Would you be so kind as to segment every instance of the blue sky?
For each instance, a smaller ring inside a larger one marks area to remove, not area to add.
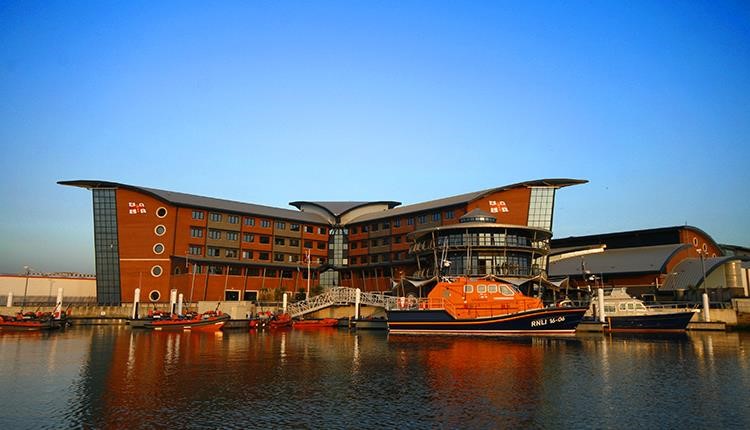
[[[614,1],[406,1],[294,2],[115,2],[0,2],[0,274],[21,272],[25,264],[42,271],[93,271],[93,236],[90,191],[56,185],[58,180],[99,179],[281,207],[295,200],[395,200],[408,204],[532,179],[561,177],[587,179],[590,183],[564,189],[557,194],[554,237],[689,224],[703,229],[720,242],[750,247],[750,172],[750,6],[747,2]]]

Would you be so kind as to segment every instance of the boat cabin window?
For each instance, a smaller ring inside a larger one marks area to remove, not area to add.
[[[464,292],[467,293],[473,293],[473,285],[467,284],[464,287]]]
[[[620,303],[619,306],[619,310],[624,310],[622,311],[626,310],[626,304],[624,303]]]
[[[605,311],[605,313],[612,313],[616,312],[616,307],[611,305],[605,305],[604,309]]]
[[[506,296],[513,296],[514,294],[513,290],[509,287],[505,285],[501,285],[500,288],[501,293]]]
[[[635,303],[635,309],[638,310],[644,310],[646,309],[644,305],[641,303]]]
[[[480,284],[481,285],[477,285],[477,292],[480,293],[486,293],[486,285]]]
[[[493,285],[495,284],[491,285],[488,285],[487,290],[490,293],[497,293],[497,285]]]

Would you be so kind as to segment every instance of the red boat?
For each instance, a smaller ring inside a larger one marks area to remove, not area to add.
[[[219,311],[210,311],[200,314],[196,312],[191,312],[184,315],[180,315],[164,313],[153,313],[148,320],[146,320],[141,324],[133,324],[134,327],[139,327],[156,330],[186,330],[212,332],[219,331],[230,318],[230,316]]]
[[[298,320],[293,322],[294,328],[298,328],[302,329],[307,328],[315,328],[336,327],[338,324],[338,319],[332,318],[324,318],[322,319],[316,319]]]
[[[285,328],[292,327],[293,321],[288,313],[284,313],[273,317],[272,318],[269,323],[270,328]]]
[[[55,319],[51,313],[33,312],[28,312],[24,313],[19,313],[14,316],[0,316],[0,330],[30,330],[28,331],[58,329],[64,326],[66,322],[64,319]]]

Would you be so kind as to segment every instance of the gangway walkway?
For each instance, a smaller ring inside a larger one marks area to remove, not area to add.
[[[358,289],[343,287],[334,287],[328,289],[323,293],[305,300],[293,303],[287,306],[287,313],[293,317],[297,317],[323,309],[327,307],[338,305],[347,305],[356,304]],[[360,305],[380,307],[387,309],[395,307],[397,298],[380,293],[360,292]]]

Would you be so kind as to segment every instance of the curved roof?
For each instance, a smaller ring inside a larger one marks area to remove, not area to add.
[[[336,218],[356,209],[357,209],[372,205],[385,205],[390,209],[401,204],[400,202],[392,201],[376,201],[370,202],[354,201],[348,202],[338,201],[320,201],[316,202],[310,201],[296,201],[288,203],[302,210],[305,205],[311,205],[322,209]]]
[[[703,266],[700,258],[690,258],[682,261],[676,266],[672,272],[668,274],[660,290],[664,291],[685,290],[692,286],[693,287],[703,288]],[[730,255],[729,257],[724,257],[708,258],[704,260],[706,277],[727,262],[739,259]]]
[[[293,210],[220,199],[176,192],[98,180],[77,180],[73,181],[58,181],[59,185],[75,186],[89,189],[100,188],[123,188],[147,194],[153,197],[173,205],[211,210],[219,210],[233,213],[258,215],[273,218],[321,224],[328,224],[324,219],[313,213],[306,213]]]
[[[560,188],[573,185],[587,183],[587,180],[569,179],[543,179],[529,181],[468,193],[410,205],[402,206],[393,209],[388,212],[386,216],[395,216],[432,210],[438,208],[455,206],[467,203],[499,191],[503,191],[516,188],[527,187],[546,186]],[[367,222],[371,220],[383,218],[383,212],[375,214],[367,214],[359,217],[351,221],[351,223]]]
[[[412,237],[416,240],[418,238],[433,231],[460,230],[468,229],[493,228],[503,228],[519,230],[527,230],[545,233],[548,237],[552,237],[552,232],[543,228],[522,225],[508,224],[503,224],[484,222],[467,222],[465,223],[458,223],[439,226],[422,229],[407,233],[407,236]]]
[[[553,239],[550,245],[554,248],[558,248],[599,244],[606,244],[608,249],[673,244],[680,243],[679,234],[680,230],[690,230],[704,237],[713,246],[718,249],[722,248],[714,241],[712,237],[702,230],[696,227],[687,225],[679,226],[657,228],[636,230],[580,236],[575,236]]]
[[[663,273],[666,269],[666,265],[676,253],[691,246],[686,244],[669,244],[654,246],[613,249],[608,249],[603,252],[557,260],[549,263],[548,273],[550,277],[561,276],[581,276],[584,269],[593,274],[634,274]]]

